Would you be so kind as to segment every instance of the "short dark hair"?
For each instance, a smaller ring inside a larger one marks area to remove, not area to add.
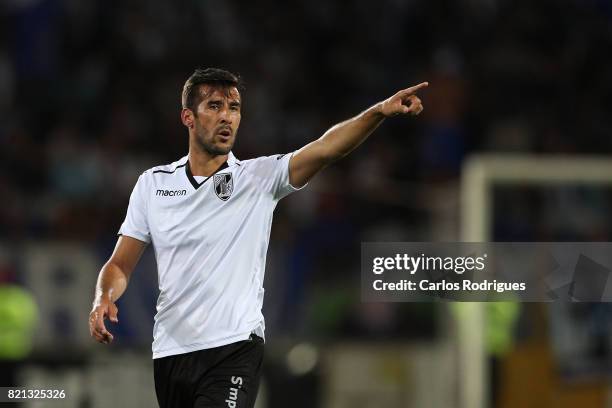
[[[241,92],[244,88],[242,81],[240,76],[219,68],[197,68],[191,76],[187,80],[184,85],[182,93],[182,107],[192,110],[197,115],[197,107],[202,100],[201,85],[219,86],[224,88],[235,87]]]

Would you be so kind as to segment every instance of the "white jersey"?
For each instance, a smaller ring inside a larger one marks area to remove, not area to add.
[[[290,185],[288,169],[291,154],[256,158],[239,162],[230,152],[227,162],[210,177],[197,179],[191,174],[187,156],[169,165],[150,168],[140,176],[131,195],[126,218],[118,233],[153,244],[158,268],[159,295],[154,327],[153,358],[157,358],[225,345],[247,339],[252,332],[264,337],[264,318],[262,313],[264,272],[274,209],[279,199],[298,189]]]

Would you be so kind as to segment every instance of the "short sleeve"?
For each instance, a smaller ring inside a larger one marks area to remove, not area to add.
[[[151,239],[147,214],[147,201],[145,183],[145,174],[143,173],[139,178],[131,194],[126,217],[119,230],[118,234],[132,237],[144,242],[150,243]]]
[[[260,176],[263,181],[263,186],[277,201],[293,192],[298,191],[307,185],[297,188],[291,185],[289,177],[289,162],[294,153],[276,155],[259,158],[255,160],[255,172]]]

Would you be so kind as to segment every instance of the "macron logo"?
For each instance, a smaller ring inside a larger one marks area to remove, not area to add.
[[[156,195],[159,196],[181,196],[186,195],[187,191],[185,190],[163,190],[159,189],[157,190],[156,191]]]

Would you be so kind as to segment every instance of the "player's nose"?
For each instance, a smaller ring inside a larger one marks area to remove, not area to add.
[[[231,116],[228,108],[226,107],[224,108],[222,108],[219,112],[219,118],[222,123],[224,123],[231,124],[232,120],[231,121]]]

